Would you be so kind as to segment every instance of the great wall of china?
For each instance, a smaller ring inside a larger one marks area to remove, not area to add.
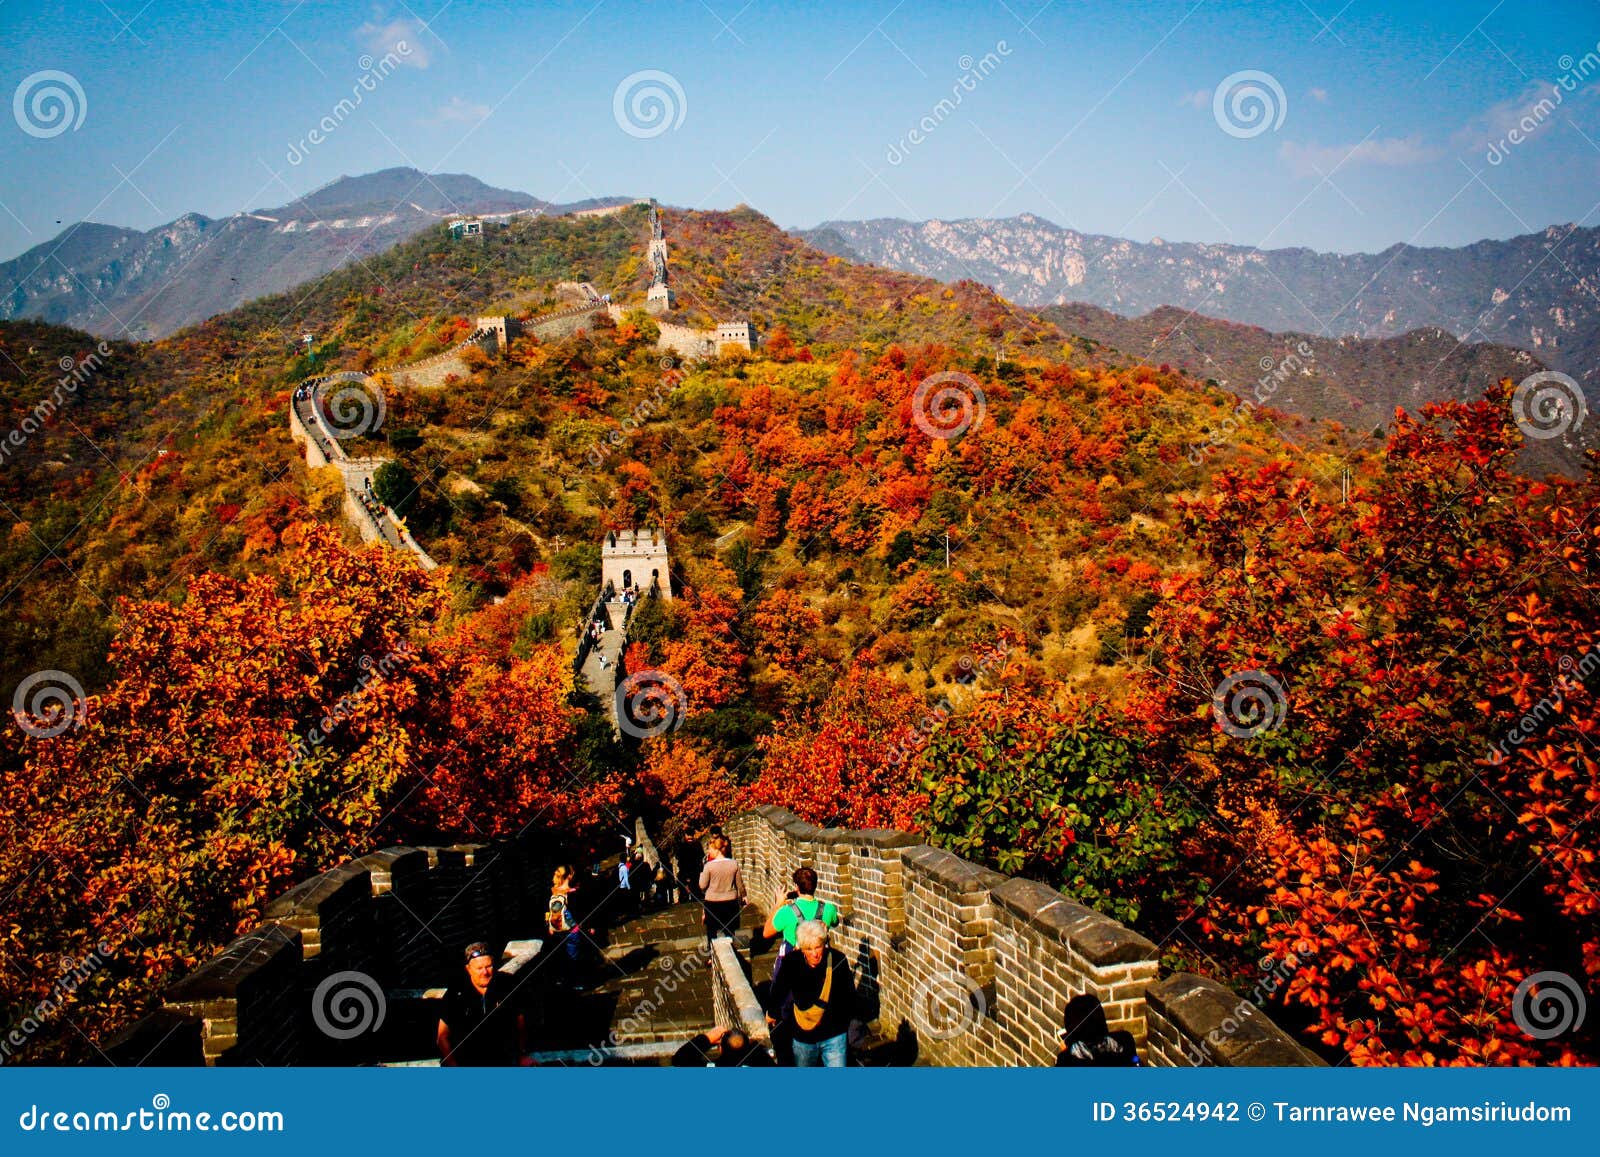
[[[478,317],[472,333],[451,348],[416,362],[378,368],[370,372],[344,371],[308,378],[295,390],[289,406],[290,437],[303,445],[308,468],[336,467],[344,479],[343,514],[364,540],[411,551],[426,570],[437,566],[394,512],[379,502],[372,488],[372,477],[388,458],[353,458],[341,444],[346,439],[376,431],[382,420],[383,396],[375,381],[380,375],[397,388],[434,390],[471,375],[465,355],[474,346],[490,356],[503,355],[516,338],[528,335],[542,341],[560,340],[591,328],[596,314],[605,313],[614,323],[623,320],[626,310],[602,296],[589,284],[562,283],[556,289],[583,298],[579,305],[526,321],[510,315]],[[688,361],[713,357],[726,348],[754,349],[756,334],[749,322],[723,323],[708,331],[657,320],[660,332],[656,345]],[[672,309],[673,297],[668,282],[667,248],[657,206],[650,202],[652,283],[646,298],[645,310],[656,314]],[[353,425],[328,420],[330,411],[337,419],[353,408],[358,418]],[[614,214],[629,205],[590,211],[590,215]]]
[[[769,1035],[757,990],[772,961],[750,934],[763,915],[750,908],[737,939],[717,941],[708,970],[698,949],[698,904],[679,886],[675,904],[644,919],[627,915],[601,934],[606,978],[592,1000],[548,987],[555,953],[537,941],[557,848],[526,841],[382,849],[309,878],[265,906],[263,921],[164,992],[161,1005],[105,1048],[114,1065],[427,1064],[433,1054],[432,1031],[444,986],[459,979],[461,946],[479,939],[504,948],[502,970],[519,975],[536,1025],[532,1054],[549,1063],[657,1063],[689,1037],[714,1025],[742,1027],[760,1042]],[[1039,882],[1000,875],[900,832],[818,828],[779,808],[762,807],[736,814],[725,826],[753,897],[778,896],[795,866],[809,865],[819,873],[818,894],[837,903],[843,919],[833,939],[854,968],[866,1028],[904,1064],[1038,1066],[1053,1063],[1062,1006],[1074,995],[1090,992],[1100,999],[1113,1026],[1132,1033],[1145,1063],[1160,1066],[1301,1066],[1322,1064],[1261,1012],[1257,1000],[1284,980],[1275,961],[1250,1000],[1206,978],[1183,973],[1162,976],[1155,943]],[[633,832],[648,861],[678,873],[678,851],[658,852],[639,822]]]
[[[725,825],[754,897],[779,894],[795,866],[811,865],[844,917],[835,942],[849,956],[867,1005],[863,1014],[877,1039],[909,1044],[916,1064],[1042,1065],[1052,1063],[1061,1007],[1085,991],[1101,999],[1112,1026],[1132,1032],[1147,1064],[1311,1065],[1320,1063],[1248,1000],[1209,979],[1182,973],[1161,977],[1160,949],[1140,934],[1036,881],[1006,877],[898,832],[819,828],[775,807],[739,813]],[[266,906],[262,923],[166,991],[160,1008],[121,1035],[106,1051],[115,1064],[224,1064],[427,1063],[441,987],[457,978],[460,946],[480,938],[504,947],[502,970],[535,979],[532,1000],[560,1000],[536,982],[551,957],[536,940],[555,850],[513,842],[383,849],[310,878]],[[698,907],[691,897],[652,924],[622,926],[603,958],[616,975],[617,1001],[606,1025],[592,1025],[591,1041],[559,1040],[536,1054],[549,1062],[657,1063],[680,1042],[713,1025],[740,1026],[763,1042],[768,1030],[753,979],[764,974],[749,942],[718,941],[708,970],[698,960],[682,976],[689,997],[625,1009],[623,998],[656,977],[648,969],[696,940]],[[312,467],[334,466],[345,480],[345,513],[366,540],[410,550],[426,568],[434,562],[369,490],[372,474],[386,459],[350,457],[329,414],[361,404],[372,375],[348,371],[306,380],[290,404],[290,429]],[[616,689],[630,606],[607,599],[606,580],[643,587],[648,565],[670,598],[665,540],[631,531],[626,542],[607,541],[600,593],[588,619],[603,618],[608,629],[598,644],[580,646],[574,669],[603,700]],[[499,353],[521,333],[550,339],[579,331],[601,310],[618,320],[624,312],[584,286],[587,303],[531,322],[483,317],[466,341],[426,361],[381,371],[397,386],[432,389],[470,372],[461,357],[468,345]],[[706,332],[662,321],[659,345],[686,358],[712,356],[725,341],[748,349],[755,336],[745,322]],[[671,309],[665,243],[653,205],[651,313]],[[355,1032],[329,1022],[329,994],[349,996],[351,984],[377,1014]],[[1254,996],[1274,991],[1295,961],[1266,963]],[[652,863],[660,861],[641,824],[636,832]]]

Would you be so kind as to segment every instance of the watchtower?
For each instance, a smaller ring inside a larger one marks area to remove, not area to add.
[[[651,529],[633,529],[607,534],[602,544],[602,588],[608,588],[618,598],[625,589],[634,588],[647,595],[654,586],[659,598],[671,599],[671,593],[668,549],[663,531]]]

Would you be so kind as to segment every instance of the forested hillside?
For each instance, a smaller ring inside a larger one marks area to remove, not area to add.
[[[910,828],[967,855],[1042,879],[1141,928],[1177,963],[1234,982],[1284,945],[1312,944],[1273,1011],[1334,1060],[1473,1064],[1594,1058],[1592,1036],[1531,1042],[1502,1013],[1519,979],[1544,967],[1600,975],[1595,903],[1592,648],[1600,643],[1593,581],[1600,493],[1593,482],[1535,482],[1512,469],[1521,443],[1504,383],[1484,399],[1397,418],[1385,444],[1265,411],[1240,419],[1234,396],[1175,370],[1110,361],[975,286],[947,287],[818,255],[751,212],[666,215],[682,315],[757,320],[760,350],[685,366],[653,345],[657,323],[638,310],[557,343],[523,339],[438,390],[385,389],[386,417],[363,446],[396,458],[409,526],[443,567],[432,574],[339,530],[339,479],[306,467],[286,428],[291,390],[310,371],[408,361],[449,344],[480,313],[555,306],[555,281],[589,281],[628,307],[643,298],[643,209],[591,221],[518,223],[468,244],[434,233],[288,297],[265,300],[153,346],[116,350],[8,464],[6,570],[14,579],[6,677],[58,667],[90,692],[51,736],[11,727],[0,772],[0,880],[15,881],[0,927],[7,1006],[36,1002],[52,961],[107,942],[113,963],[88,981],[50,1048],[71,1057],[143,1012],[159,987],[223,943],[291,882],[351,854],[411,839],[540,831],[579,839],[643,810],[666,835],[694,831],[751,802],[778,802],[819,823]],[[650,524],[666,530],[676,599],[641,605],[625,661],[679,689],[672,730],[621,743],[572,679],[573,633],[597,591],[602,534]],[[6,327],[7,405],[15,423],[92,339],[43,327]],[[1563,705],[1524,733],[1518,722],[1551,695]]]

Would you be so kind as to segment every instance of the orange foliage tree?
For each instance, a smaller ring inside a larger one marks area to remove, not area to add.
[[[83,960],[96,950],[110,960],[79,987],[68,1012],[47,1021],[31,1045],[39,1057],[79,1055],[95,1040],[142,1013],[149,995],[259,919],[263,905],[294,880],[383,843],[434,834],[510,834],[534,819],[547,828],[579,827],[617,797],[616,783],[587,780],[563,756],[576,725],[556,649],[537,647],[526,661],[500,668],[454,638],[436,638],[445,610],[445,589],[403,553],[377,549],[350,552],[324,527],[293,530],[281,580],[195,577],[180,604],[124,602],[111,657],[114,681],[79,707],[75,726],[46,739],[10,729],[11,758],[0,764],[0,818],[12,834],[0,846],[0,879],[9,883],[0,930],[0,989],[17,1020],[51,991],[62,960]]]

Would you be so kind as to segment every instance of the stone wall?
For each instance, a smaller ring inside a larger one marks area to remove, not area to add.
[[[702,330],[667,322],[658,322],[660,335],[656,343],[657,347],[671,350],[688,361],[714,357],[716,350],[713,331]]]
[[[549,881],[549,866],[512,844],[467,844],[448,847],[394,847],[352,860],[297,885],[265,907],[263,922],[166,990],[161,1008],[119,1036],[105,1050],[113,1064],[347,1064],[431,1056],[436,1012],[424,993],[460,978],[463,946],[480,938],[498,947],[518,939],[542,934],[542,911]],[[318,1024],[343,1027],[331,998],[342,992],[352,998],[362,990],[382,994],[382,1025],[346,1040]],[[326,984],[323,1001],[316,1002],[319,985]]]
[[[543,341],[552,341],[571,336],[582,331],[591,331],[595,328],[598,314],[607,314],[606,306],[600,303],[591,303],[554,314],[548,315],[522,323],[522,331],[532,335]]]
[[[744,970],[741,960],[730,938],[720,937],[713,941],[712,962],[712,977],[714,1020],[721,1027],[742,1029],[748,1038],[763,1047],[770,1046],[770,1031],[765,1019],[765,1012]]]
[[[314,469],[327,466],[329,462],[318,442],[309,433],[299,414],[295,402],[291,400],[289,408],[291,439],[303,445],[307,466]]]
[[[1263,1014],[1237,1015],[1241,999],[1215,983],[1181,973],[1158,983],[1158,948],[1145,937],[1035,881],[1005,877],[899,832],[818,828],[779,808],[761,807],[740,814],[725,825],[753,901],[768,907],[790,886],[790,872],[805,863],[819,872],[819,896],[837,903],[844,919],[832,942],[851,960],[865,1007],[861,1015],[887,1037],[915,1040],[919,1062],[949,1065],[1052,1065],[1063,1008],[1071,997],[1088,991],[1101,999],[1112,1027],[1131,1031],[1148,1061],[1158,1064],[1318,1064]]]

